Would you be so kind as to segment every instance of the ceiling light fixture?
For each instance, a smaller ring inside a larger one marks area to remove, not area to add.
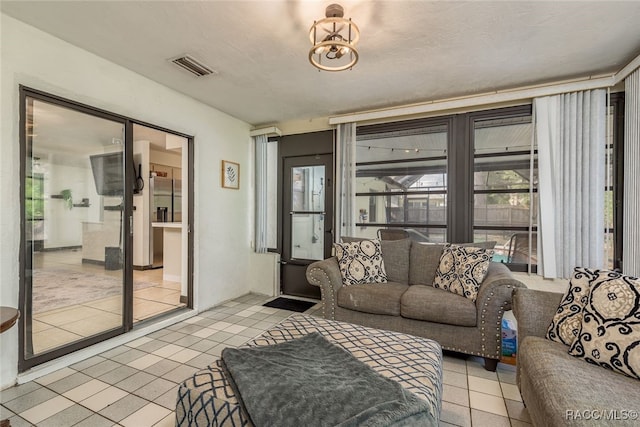
[[[349,19],[344,18],[344,9],[339,4],[331,4],[326,9],[326,18],[314,22],[309,33],[310,40],[313,45],[309,52],[309,62],[320,70],[329,71],[340,71],[352,68],[357,62],[359,58],[356,46],[360,36],[359,27]]]

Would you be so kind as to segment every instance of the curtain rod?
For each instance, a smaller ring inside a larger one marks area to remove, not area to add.
[[[464,97],[452,98],[378,110],[367,111],[330,117],[328,121],[330,125],[352,122],[360,122],[440,111],[498,103],[531,99],[537,97],[555,95],[561,93],[610,87],[615,84],[614,74],[605,76],[589,77],[583,79],[567,81],[555,84],[526,87],[527,88],[499,90],[492,92]]]

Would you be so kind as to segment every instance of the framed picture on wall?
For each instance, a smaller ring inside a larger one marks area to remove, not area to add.
[[[237,163],[225,160],[222,160],[221,177],[222,187],[225,188],[235,189],[239,189],[240,169],[240,165]]]

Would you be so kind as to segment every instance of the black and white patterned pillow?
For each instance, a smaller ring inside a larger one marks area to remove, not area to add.
[[[608,280],[601,280],[591,286],[583,312],[581,327],[578,336],[569,349],[569,354],[585,359],[586,361],[640,380],[640,279],[616,273],[617,277],[613,278],[611,272],[599,272],[608,275]]]
[[[348,285],[372,283],[386,283],[388,279],[382,255],[381,245],[379,240],[363,240],[354,242],[334,244],[335,252],[339,265],[343,283],[344,285]]]
[[[489,264],[495,251],[481,248],[447,244],[444,248],[436,274],[433,287],[443,289],[458,294],[475,301],[480,286],[488,270]]]
[[[580,267],[576,267],[569,282],[569,287],[565,293],[551,323],[548,328],[546,338],[552,341],[562,343],[569,346],[573,343],[579,332],[582,321],[582,313],[588,297],[591,288],[593,284],[617,278],[621,274],[610,271],[601,271]]]

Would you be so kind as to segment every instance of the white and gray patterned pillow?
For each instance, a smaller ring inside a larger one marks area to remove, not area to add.
[[[336,257],[340,268],[343,284],[348,285],[372,283],[386,283],[388,279],[382,255],[381,245],[379,240],[364,240],[354,242],[334,244]]]
[[[447,244],[442,253],[433,286],[442,289],[458,294],[475,301],[480,286],[488,270],[489,264],[495,251],[481,248]]]
[[[596,270],[580,267],[576,267],[569,282],[569,286],[547,331],[546,338],[552,341],[562,343],[569,346],[573,343],[579,332],[582,321],[582,312],[587,300],[592,285],[596,283],[618,277],[620,273]],[[612,278],[606,273],[613,273]]]
[[[640,279],[608,271],[601,271],[600,274],[605,274],[608,280],[600,280],[592,285],[583,310],[583,317],[579,333],[569,350],[569,354],[584,359],[588,362],[640,380]]]

